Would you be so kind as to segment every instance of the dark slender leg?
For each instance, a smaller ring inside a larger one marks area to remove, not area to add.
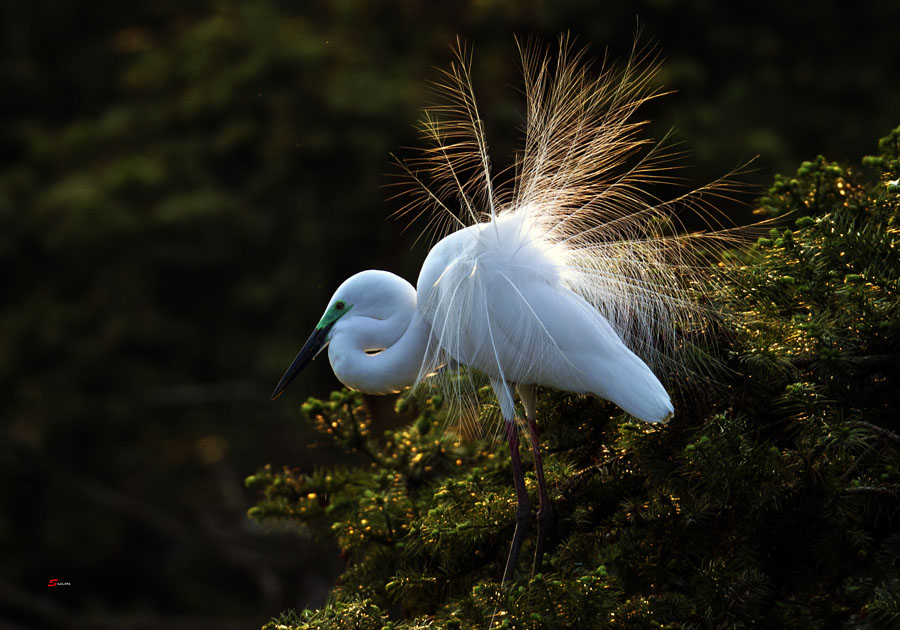
[[[534,461],[535,471],[538,483],[539,507],[537,514],[537,536],[534,560],[532,570],[532,577],[541,572],[542,559],[546,534],[551,524],[551,510],[546,487],[540,450],[538,430],[534,416],[528,415],[527,420]]]
[[[511,455],[512,469],[518,504],[516,516],[516,525],[512,543],[501,583],[505,585],[510,581],[517,562],[522,541],[528,527],[528,521],[530,510],[530,504],[524,481],[524,473],[520,459],[518,431],[515,421],[506,421],[507,436]]]
[[[552,520],[552,512],[546,487],[540,450],[539,432],[536,423],[536,393],[534,385],[520,385],[516,387],[526,413],[527,424],[533,455],[536,477],[538,482],[539,506],[537,517],[537,535],[534,560],[532,570],[532,577],[541,571],[544,542]]]

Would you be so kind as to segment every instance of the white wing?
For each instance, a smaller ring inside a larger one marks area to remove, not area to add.
[[[673,410],[667,392],[645,363],[628,348],[607,321],[589,302],[566,286],[563,267],[553,246],[541,240],[533,225],[528,225],[528,214],[508,214],[496,220],[461,230],[440,241],[427,257],[418,281],[418,310],[432,328],[423,376],[448,359],[475,368],[495,380],[521,384],[539,384],[582,393],[590,392],[612,401],[638,418],[648,421],[666,420]]]

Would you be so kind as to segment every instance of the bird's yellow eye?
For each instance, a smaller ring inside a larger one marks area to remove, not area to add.
[[[345,306],[345,304],[343,301],[339,301],[335,303],[335,308],[338,310],[343,310]]]

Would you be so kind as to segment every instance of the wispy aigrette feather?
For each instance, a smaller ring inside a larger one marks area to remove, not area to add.
[[[520,44],[525,98],[524,147],[515,161],[513,177],[495,177],[471,80],[471,49],[458,42],[455,61],[434,86],[441,104],[426,110],[420,129],[428,144],[421,154],[400,164],[410,185],[403,191],[409,202],[399,214],[425,219],[424,233],[436,240],[465,227],[483,225],[480,241],[506,221],[518,227],[502,232],[512,250],[530,248],[542,255],[517,257],[524,270],[563,284],[598,310],[631,350],[650,364],[670,373],[680,368],[674,354],[684,329],[702,325],[706,315],[694,292],[709,275],[709,256],[744,239],[741,233],[723,227],[715,203],[739,189],[726,177],[667,199],[655,196],[678,185],[681,152],[641,136],[648,122],[635,116],[642,103],[661,95],[653,80],[660,64],[651,49],[635,47],[625,66],[594,62],[565,35],[553,51],[536,44]],[[452,338],[468,312],[493,296],[476,294],[486,287],[456,279],[452,290],[424,296],[420,276],[419,299],[432,301],[430,308],[436,315],[433,344],[422,370],[423,377],[444,362],[460,360],[461,343]],[[443,283],[478,271],[474,261],[456,260],[442,276]],[[684,217],[707,226],[705,231],[687,232],[682,225]],[[538,317],[523,303],[520,310],[522,320]],[[536,334],[545,335],[546,328],[538,321]],[[462,386],[451,378],[458,397]],[[527,326],[528,322],[518,321],[511,326]]]

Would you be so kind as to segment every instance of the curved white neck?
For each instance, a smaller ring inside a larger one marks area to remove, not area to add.
[[[329,359],[335,374],[344,385],[370,394],[382,394],[398,392],[414,384],[420,373],[427,347],[430,330],[417,312],[413,311],[410,318],[410,312],[400,313],[385,320],[368,317],[351,317],[352,312],[336,324],[329,348]],[[366,351],[382,350],[374,354],[368,354]]]

